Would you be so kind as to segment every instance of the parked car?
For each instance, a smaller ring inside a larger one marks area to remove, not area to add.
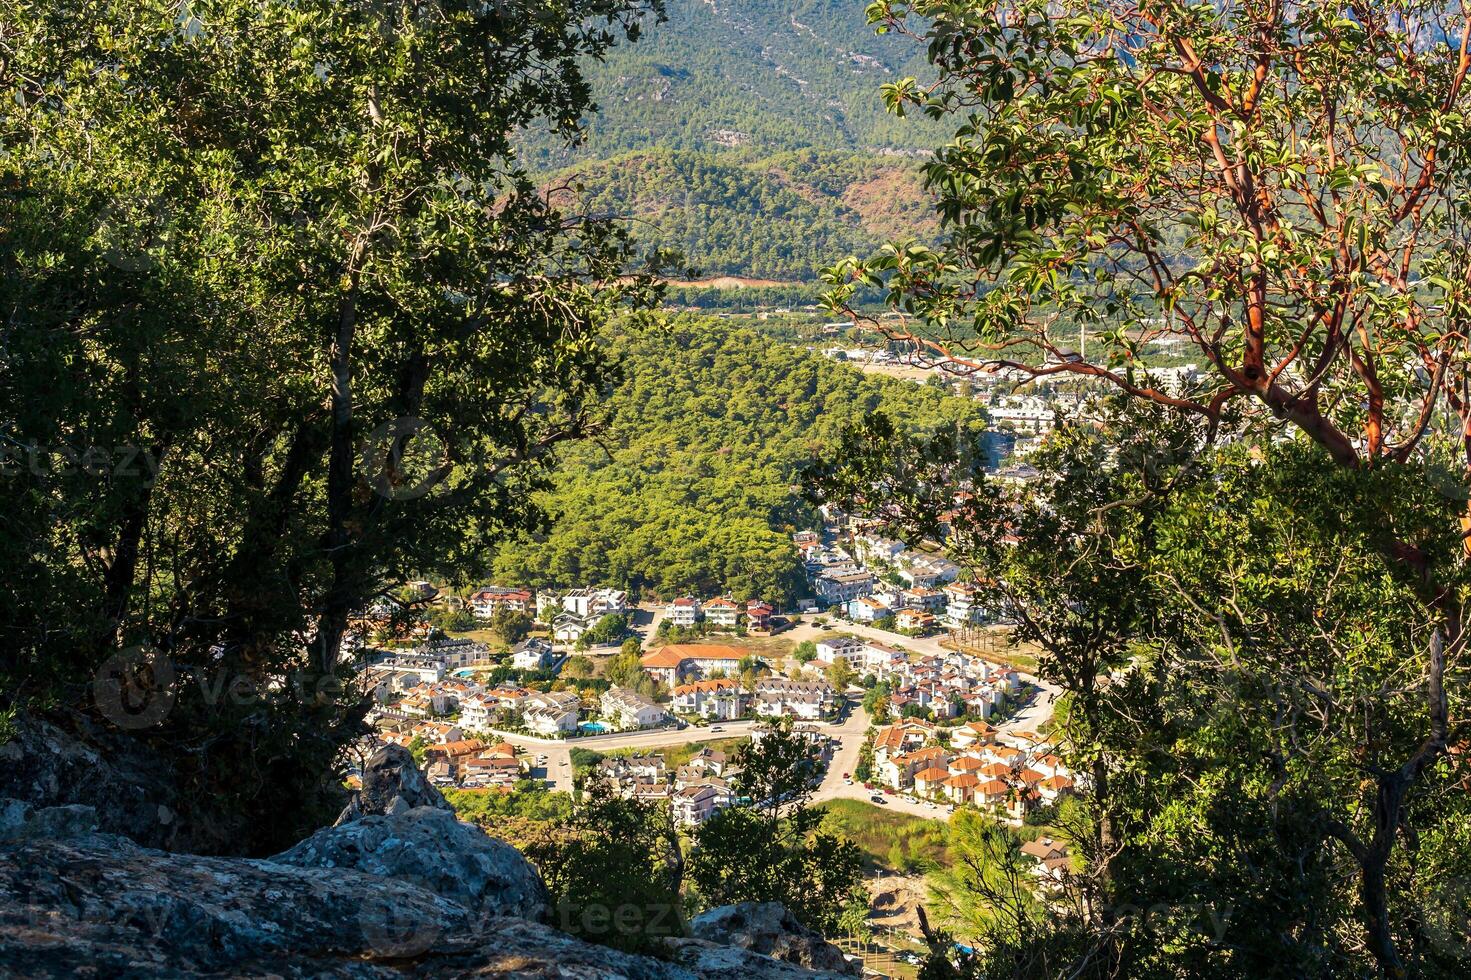
[[[881,794],[873,794],[871,797],[871,801],[880,805],[887,805],[887,802]]]

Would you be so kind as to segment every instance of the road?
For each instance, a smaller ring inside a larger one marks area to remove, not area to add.
[[[570,750],[575,747],[601,752],[633,748],[650,749],[749,736],[758,723],[754,720],[725,722],[712,726],[691,726],[682,730],[664,729],[581,737],[569,740],[551,739],[491,730],[491,735],[535,755],[544,755],[547,760],[545,766],[534,767],[530,774],[534,778],[544,778],[552,784],[552,789],[571,792],[572,786],[572,768],[570,762]]]

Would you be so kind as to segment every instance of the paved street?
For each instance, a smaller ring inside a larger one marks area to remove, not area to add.
[[[534,769],[531,775],[548,779],[556,790],[569,791],[573,788],[569,749],[576,747],[602,752],[631,748],[650,749],[747,736],[756,725],[755,721],[733,721],[711,726],[691,726],[682,730],[665,729],[582,737],[569,740],[547,739],[533,736],[493,731],[493,737],[510,743],[536,756],[545,755],[544,775]]]

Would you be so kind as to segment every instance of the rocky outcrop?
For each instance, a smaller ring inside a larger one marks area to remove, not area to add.
[[[141,743],[121,743],[106,750],[43,722],[27,721],[17,738],[0,747],[0,976],[26,978],[90,976],[168,978],[267,976],[293,979],[505,976],[575,980],[801,980],[845,967],[784,922],[785,910],[740,915],[754,924],[741,929],[732,916],[705,915],[714,924],[696,937],[670,940],[665,960],[628,954],[579,940],[546,926],[549,897],[538,873],[515,849],[461,822],[401,747],[379,750],[367,764],[361,791],[336,823],[271,859],[226,858],[167,852],[200,836],[184,831],[167,801],[175,798]],[[209,849],[223,847],[216,832]]]
[[[690,921],[690,929],[693,937],[723,946],[741,948],[814,970],[858,974],[857,965],[846,961],[842,952],[818,933],[802,924],[779,902],[744,902],[709,910]]]
[[[584,942],[528,919],[501,915],[482,918],[462,904],[412,881],[344,866],[316,867],[274,861],[178,855],[140,847],[117,836],[87,834],[63,839],[29,839],[0,844],[0,976],[46,978],[82,975],[175,978],[272,975],[286,978],[499,977],[606,980],[802,980],[813,972],[751,951],[694,939],[675,941],[669,961],[627,954]],[[419,840],[418,831],[441,824],[425,812],[379,818],[358,840],[386,842],[400,831],[403,840]],[[496,907],[488,892],[478,895],[482,910]],[[315,845],[310,853],[320,856],[336,850]],[[470,894],[474,889],[448,887],[447,893]],[[383,847],[365,846],[364,854],[383,853]],[[504,909],[518,901],[507,896]]]
[[[398,815],[420,807],[428,807],[453,813],[452,808],[437,789],[429,783],[408,750],[399,745],[386,745],[375,751],[364,766],[361,787],[336,821],[337,826],[368,815]]]
[[[369,959],[421,954],[444,936],[466,931],[472,920],[465,908],[413,884],[350,870],[306,869],[264,861],[165,854],[107,834],[62,840],[36,840],[0,847],[0,976],[52,976],[82,975],[195,976],[226,972],[274,972],[278,966],[300,962],[303,968],[334,969],[360,957]]]
[[[321,830],[289,850],[272,858],[272,862],[307,868],[343,868],[408,881],[457,903],[478,919],[509,916],[541,921],[546,918],[549,900],[545,886],[531,864],[513,846],[487,836],[477,828],[458,821],[453,813],[425,806],[392,816],[370,816]]]
[[[92,807],[102,832],[122,835],[146,846],[172,850],[214,850],[210,843],[178,817],[177,792],[148,748],[124,734],[110,731],[79,716],[70,720],[66,729],[40,717],[24,715],[16,719],[14,736],[0,745],[0,797],[23,801],[36,810],[73,805]]]
[[[98,830],[98,817],[94,808],[77,804],[37,808],[19,800],[0,798],[0,843],[43,838],[66,838],[91,834]]]

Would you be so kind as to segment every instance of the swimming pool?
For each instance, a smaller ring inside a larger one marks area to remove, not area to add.
[[[578,727],[583,733],[594,735],[606,733],[609,729],[605,724],[598,722],[581,722]]]

